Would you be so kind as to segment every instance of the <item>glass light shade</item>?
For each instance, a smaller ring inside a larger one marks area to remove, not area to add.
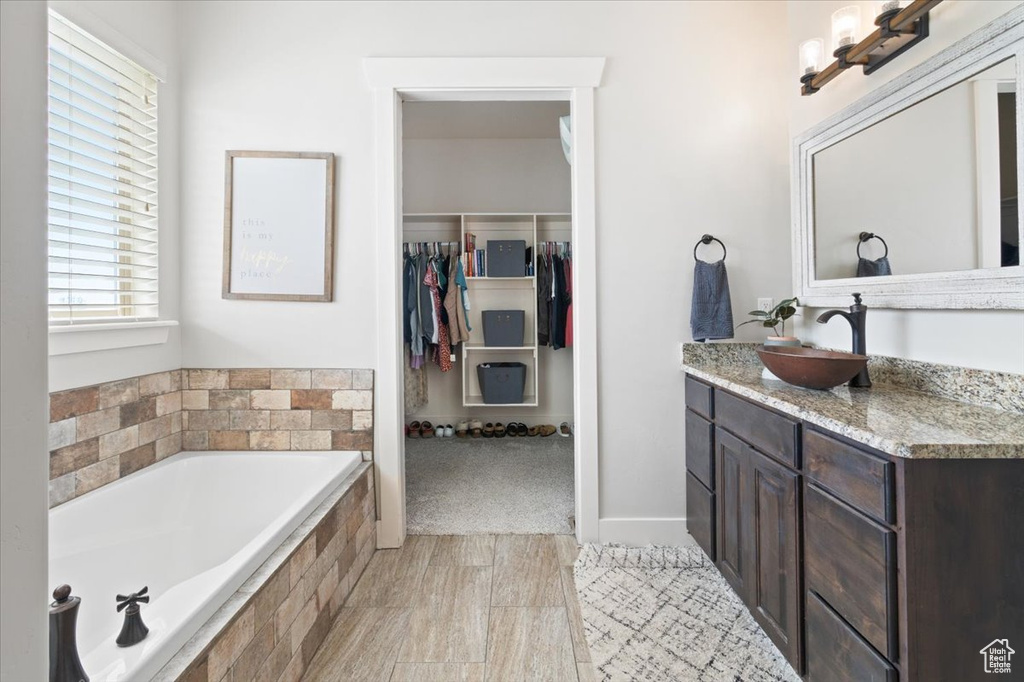
[[[820,71],[826,60],[824,41],[820,38],[814,38],[801,43],[799,47],[800,77],[809,76],[816,74]]]
[[[883,14],[899,11],[908,4],[905,0],[876,0],[874,3],[875,16],[877,17]]]
[[[855,5],[842,8],[832,14],[832,46],[834,51],[841,48],[850,47],[856,44],[861,26],[861,17],[860,7]]]

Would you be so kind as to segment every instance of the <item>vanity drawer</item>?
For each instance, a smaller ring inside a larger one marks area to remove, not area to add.
[[[701,482],[688,472],[686,476],[686,515],[687,529],[711,560],[715,562],[715,495],[704,486]]]
[[[771,457],[790,467],[798,468],[797,448],[799,429],[798,422],[719,390],[716,397],[716,422],[718,426],[723,427]]]
[[[714,454],[713,443],[713,424],[691,411],[687,410],[685,423],[686,465],[687,471],[695,476],[706,487],[712,491],[715,487],[713,458]]]
[[[887,523],[895,523],[894,482],[894,464],[824,434],[811,430],[804,430],[803,452],[804,470],[807,477],[842,500],[870,516]]]
[[[696,379],[689,375],[685,376],[685,399],[686,407],[709,420],[713,419],[714,415],[714,406],[713,391],[712,387]]]
[[[861,682],[867,680],[878,682],[897,682],[897,673],[893,666],[866,643],[838,616],[812,592],[808,592],[806,603],[806,682]]]
[[[896,584],[896,534],[846,506],[811,484],[806,484],[804,494],[805,570],[806,588],[816,593],[869,643],[885,656],[893,660],[897,653]]]

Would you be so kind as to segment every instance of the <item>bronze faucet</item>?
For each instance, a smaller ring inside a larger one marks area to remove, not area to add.
[[[71,596],[71,587],[63,583],[53,591],[54,602],[50,604],[49,619],[49,682],[90,682],[81,663],[77,648],[76,631],[77,616],[81,601],[81,597]]]
[[[866,355],[866,320],[867,306],[861,303],[861,293],[853,293],[854,301],[848,312],[840,309],[829,310],[821,314],[816,321],[820,323],[826,323],[836,315],[842,316],[849,322],[852,332],[852,352],[861,355]],[[847,384],[851,387],[868,387],[872,386],[866,364]]]

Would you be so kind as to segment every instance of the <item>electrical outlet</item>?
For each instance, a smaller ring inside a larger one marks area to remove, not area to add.
[[[757,309],[761,311],[768,312],[774,307],[774,302],[773,298],[768,297],[766,298],[757,298]]]

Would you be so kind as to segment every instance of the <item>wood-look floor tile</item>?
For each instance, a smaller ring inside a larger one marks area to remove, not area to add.
[[[507,607],[516,606],[564,606],[564,599],[560,575],[560,567],[553,564],[539,563],[522,565],[503,565],[494,567],[491,605]]]
[[[346,603],[346,606],[406,607],[412,605],[419,590],[423,574],[428,564],[437,540],[436,536],[408,536],[402,548],[378,550],[374,555]]]
[[[397,663],[394,669],[390,682],[484,682],[485,676],[485,663]]]
[[[311,662],[303,679],[307,682],[348,682],[358,680],[388,680],[403,640],[408,631],[411,610],[402,608],[353,608],[347,607],[342,610],[316,655]]]
[[[413,608],[408,634],[397,659],[403,662],[482,662],[486,659],[489,605],[492,567],[460,566],[429,566],[425,573]]]
[[[556,548],[559,563],[563,566],[572,566],[575,562],[580,551],[580,546],[578,545],[575,537],[571,535],[557,535],[553,536]]]
[[[558,554],[555,543],[555,535],[502,535],[497,537],[495,546],[494,565],[538,565],[545,564],[558,565]]]
[[[468,535],[464,536],[440,536],[430,561],[433,565],[489,566],[493,564],[495,541],[494,535]]]
[[[567,615],[564,607],[548,608],[493,608],[491,614],[486,679],[490,681],[524,682],[528,680],[559,682],[575,682],[577,678],[576,663],[574,659]]]
[[[598,682],[599,678],[592,663],[588,661],[577,661],[577,673],[579,682]]]
[[[562,584],[573,647],[575,657],[577,661],[589,663],[591,659],[588,645],[586,641],[580,607],[574,581],[573,567],[561,567]]]

